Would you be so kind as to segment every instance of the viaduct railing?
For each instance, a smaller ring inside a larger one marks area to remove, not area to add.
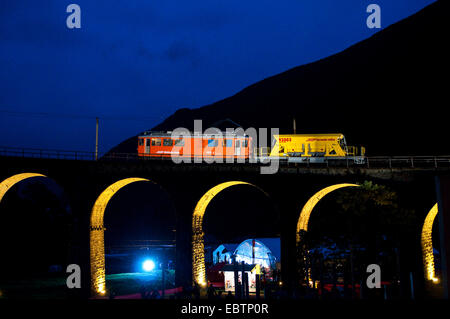
[[[365,157],[364,163],[355,163],[350,156],[348,160],[336,160],[330,159],[323,162],[315,162],[315,158],[306,158],[304,162],[298,163],[290,163],[280,160],[281,165],[304,167],[346,167],[377,168],[450,168],[450,155],[444,156],[375,156]],[[0,157],[20,157],[25,158],[48,159],[70,160],[91,161],[95,161],[96,156],[95,152],[63,150],[25,148],[3,147],[0,146]],[[171,161],[171,159],[164,159],[160,158],[139,156],[135,153],[106,153],[102,154],[98,153],[98,161]],[[259,165],[260,163],[254,163]]]

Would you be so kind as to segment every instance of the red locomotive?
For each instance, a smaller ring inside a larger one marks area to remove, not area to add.
[[[225,159],[229,158],[238,159],[249,159],[252,154],[252,140],[249,136],[224,133],[216,135],[196,134],[189,136],[179,136],[173,135],[169,132],[144,132],[138,139],[138,155],[142,157],[165,158],[177,157],[186,158],[220,158]]]

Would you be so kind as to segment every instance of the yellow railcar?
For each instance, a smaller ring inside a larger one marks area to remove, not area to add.
[[[274,135],[275,140],[269,157],[278,157],[299,158],[303,157],[326,158],[330,157],[336,159],[341,158],[354,157],[363,158],[365,151],[364,147],[359,148],[352,146],[347,146],[344,135],[339,133],[333,134],[296,134]]]

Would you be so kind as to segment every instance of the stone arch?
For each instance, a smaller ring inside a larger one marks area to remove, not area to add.
[[[303,207],[299,217],[297,225],[296,240],[297,246],[301,240],[300,231],[308,231],[308,225],[311,214],[314,208],[321,199],[329,193],[341,188],[350,187],[358,187],[361,185],[355,184],[344,183],[340,184],[337,184],[326,187],[314,194],[306,203]]]
[[[37,173],[21,173],[12,176],[4,180],[0,183],[0,202],[8,190],[21,181],[22,181],[29,178],[38,177],[48,177],[44,175]]]
[[[104,245],[104,232],[105,228],[103,223],[105,210],[108,203],[113,196],[117,192],[122,188],[132,183],[141,181],[150,182],[150,180],[143,178],[125,178],[114,183],[106,188],[98,197],[91,211],[90,226],[90,257],[91,279],[91,288],[94,293],[98,295],[104,295],[106,291],[105,254]]]
[[[239,181],[229,181],[216,185],[205,193],[198,202],[194,210],[192,224],[192,273],[194,282],[204,287],[206,286],[206,270],[204,252],[204,242],[203,219],[207,206],[215,196],[225,189],[237,185],[248,185],[254,187],[264,193],[267,197],[271,198],[267,193],[257,186],[247,182]]]
[[[428,213],[426,217],[422,228],[421,239],[422,252],[424,268],[426,279],[436,283],[439,281],[437,277],[435,277],[435,271],[433,250],[432,241],[432,231],[433,225],[435,218],[438,213],[438,204],[436,203],[431,209]]]
[[[62,192],[66,192],[61,185],[60,185],[54,180],[43,174],[39,173],[25,172],[27,173],[22,173],[16,174],[7,178],[0,182],[0,204],[7,192],[17,184],[24,181],[31,179],[38,178],[42,178],[44,179],[37,182],[48,186],[47,182],[51,183],[58,187]],[[21,237],[14,241],[14,245],[18,245],[20,241],[25,239],[23,238],[31,238],[29,233],[23,230],[23,227],[19,227],[22,233],[20,234],[15,233],[16,236]],[[63,194],[64,198],[58,198],[59,202],[65,204],[69,204],[65,195],[67,194]],[[46,246],[39,250],[39,257],[41,257],[43,250],[53,249]],[[67,237],[62,238],[62,240],[67,240],[69,237],[69,233],[65,232]],[[28,226],[36,227],[36,225],[28,222],[27,225]],[[56,238],[56,240],[60,240],[60,238],[54,237],[54,234],[51,234],[52,238]],[[42,260],[38,260],[38,262],[47,262],[47,260],[43,259]],[[21,213],[18,218],[25,218]],[[51,187],[45,187],[50,191],[51,191]],[[42,231],[41,227],[38,227],[40,233]],[[68,224],[63,225],[68,227]],[[36,240],[32,242],[35,244]],[[12,246],[9,243],[8,246]],[[26,248],[30,250],[30,247]],[[17,260],[13,261],[17,263]],[[34,210],[32,213],[34,214]]]

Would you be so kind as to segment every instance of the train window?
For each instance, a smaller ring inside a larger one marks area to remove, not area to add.
[[[139,146],[143,146],[144,144],[144,139],[143,138],[139,138],[138,143]]]
[[[217,147],[218,143],[219,142],[215,139],[209,139],[208,142],[208,147]]]
[[[248,146],[248,140],[243,140],[242,144],[244,148],[247,148]]]
[[[183,139],[176,139],[175,142],[175,146],[179,146],[181,147],[185,145],[183,144],[185,144]]]
[[[173,140],[171,139],[164,139],[163,142],[163,146],[173,146]]]
[[[146,139],[146,146],[150,146],[150,139]]]
[[[240,141],[238,140],[236,140],[235,145],[236,148],[239,148],[240,146]]]
[[[345,150],[346,148],[346,142],[344,137],[339,139],[338,138],[338,142],[341,147],[341,148]]]
[[[161,139],[157,138],[153,138],[155,139],[152,139],[152,146],[161,146]]]
[[[230,139],[224,139],[223,142],[223,147],[232,147],[232,140]]]

